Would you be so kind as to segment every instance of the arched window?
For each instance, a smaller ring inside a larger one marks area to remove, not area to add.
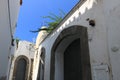
[[[28,61],[27,57],[23,56],[19,56],[16,60],[14,66],[13,79],[14,80],[26,80],[27,79],[28,69]]]
[[[45,61],[45,48],[42,48],[41,50],[40,59],[38,72],[37,80],[44,80],[44,73]]]

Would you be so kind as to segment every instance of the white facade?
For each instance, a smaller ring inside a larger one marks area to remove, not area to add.
[[[41,55],[37,52],[41,51],[39,49],[39,45],[44,39],[47,35],[48,33],[47,32],[43,30],[44,31],[40,31],[38,34],[36,41],[35,48],[34,61],[33,65],[33,69],[32,74],[33,72],[32,76],[32,80],[36,80],[38,71],[39,66],[38,68],[39,64],[39,60],[40,56],[38,55]],[[45,28],[45,26],[41,27],[44,28]],[[34,75],[34,76],[33,77],[33,75]]]
[[[32,72],[31,74],[31,70],[33,70],[31,68],[33,64],[32,62],[34,57],[34,44],[30,42],[24,41],[19,41],[18,48],[16,48],[16,50],[14,54],[11,55],[13,55],[12,60],[12,62],[10,68],[9,80],[11,80],[15,79],[16,80],[16,77],[14,75],[16,74],[15,70],[16,71],[15,69],[19,68],[18,67],[17,65],[19,64],[17,64],[20,59],[25,58],[25,59],[27,62],[26,71],[27,75],[26,76],[26,80],[30,80]]]
[[[12,43],[13,35],[17,22],[18,15],[20,4],[20,0],[0,0],[0,46],[1,44],[0,53],[0,80],[5,80],[3,79],[7,78],[7,73],[10,71],[6,69],[8,69],[8,62],[10,58],[11,50],[13,46],[11,45]]]
[[[44,77],[44,80],[64,80],[64,75],[63,75],[60,73],[58,73],[64,69],[61,67],[59,67],[63,64],[62,60],[64,59],[59,59],[63,55],[57,54],[59,53],[63,53],[68,45],[75,39],[79,37],[82,41],[81,36],[80,36],[82,33],[80,29],[80,34],[80,35],[73,36],[69,35],[71,36],[67,38],[62,39],[64,40],[59,43],[58,41],[58,45],[56,45],[54,53],[56,54],[52,55],[52,50],[54,47],[56,41],[60,39],[64,36],[63,31],[65,34],[65,35],[70,34],[70,30],[69,32],[68,30],[72,27],[73,28],[73,32],[71,29],[71,33],[77,31],[76,29],[81,28],[85,28],[87,29],[88,41],[88,45],[89,53],[90,65],[91,73],[91,79],[94,80],[119,80],[120,72],[119,66],[120,66],[120,41],[120,36],[119,38],[120,30],[120,1],[118,0],[81,0],[68,14],[62,21],[55,30],[46,37],[43,41],[39,43],[39,47],[37,52],[34,54],[40,56],[42,51],[40,50],[43,48],[45,49],[45,53],[44,72],[42,77]],[[37,80],[38,70],[40,57],[34,57],[34,64],[36,64],[37,65],[33,67],[33,73],[32,80]],[[51,60],[55,61],[54,62],[53,66],[51,68]],[[53,71],[53,76],[52,74],[52,70],[50,69],[55,68]],[[79,28],[74,29],[77,25],[78,27]],[[88,80],[86,77],[84,80]],[[84,49],[83,53],[85,51]]]

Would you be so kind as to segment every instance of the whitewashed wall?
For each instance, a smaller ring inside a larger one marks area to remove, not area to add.
[[[13,54],[12,64],[11,63],[10,74],[9,74],[9,80],[12,80],[12,77],[13,77],[13,71],[14,71],[15,62],[16,60],[19,56],[26,56],[28,58],[29,61],[29,67],[28,67],[28,79],[30,76],[29,76],[30,75],[30,68],[31,68],[31,59],[33,59],[34,58],[34,44],[30,42],[27,41],[20,41],[18,45],[18,47],[15,53]],[[28,80],[29,80],[29,79]]]
[[[118,0],[105,0],[105,1],[103,0],[104,6],[106,6],[104,10],[105,14],[106,12],[105,16],[106,16],[105,20],[107,28],[108,42],[108,49],[110,57],[110,59],[109,59],[111,64],[113,79],[114,80],[118,80],[120,79],[119,75],[120,77],[120,68],[119,70],[120,62],[120,1]],[[109,1],[109,5],[108,3]]]
[[[12,46],[11,45],[12,38],[15,27],[17,20],[18,13],[20,5],[19,2],[19,0],[0,0],[0,46],[1,44],[0,51],[0,80],[2,76],[3,77],[6,77],[7,74],[8,62],[11,49]],[[9,13],[10,11],[10,15]]]
[[[33,70],[32,74],[33,72],[32,76],[32,80],[36,80],[37,79],[38,67],[39,69],[38,65],[39,67],[40,56],[41,50],[40,52],[41,49],[40,44],[44,39],[47,35],[48,33],[47,32],[43,30],[44,31],[40,31],[38,34],[38,35],[36,39],[35,49],[34,60],[33,66]],[[40,27],[43,28],[45,28],[45,26]]]
[[[86,0],[83,4],[74,11],[73,11],[72,15],[68,15],[58,27],[41,43],[39,49],[40,50],[41,47],[44,47],[46,51],[45,62],[45,69],[44,80],[50,80],[50,65],[51,49],[54,43],[54,42],[60,33],[60,32],[66,28],[74,25],[78,25],[82,26],[87,27],[88,31],[89,48],[90,54],[90,58],[92,74],[92,79],[95,80],[119,80],[120,72],[119,66],[120,66],[120,44],[120,36],[119,38],[120,30],[120,1],[118,0]],[[89,18],[89,20],[94,20],[95,22],[95,27],[93,27],[89,25],[89,21],[86,20]],[[37,69],[35,73],[36,75],[37,73]],[[35,80],[36,80],[36,78],[32,79]],[[39,51],[39,53],[40,54],[41,51]],[[37,58],[38,60],[39,62],[39,58]],[[33,77],[37,77],[35,76],[33,75]]]
[[[12,31],[12,33],[13,35],[17,26],[18,14],[19,14],[20,4],[20,0],[9,0],[10,13],[11,23]]]

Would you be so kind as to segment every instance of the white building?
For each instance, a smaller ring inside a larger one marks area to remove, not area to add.
[[[22,3],[22,0],[0,0],[0,46],[1,44],[0,51],[0,80],[6,80],[7,76],[7,73],[9,73],[8,65],[10,58],[11,50],[13,46],[13,36],[17,23],[18,14],[19,12],[19,8]]]
[[[46,31],[44,36],[43,31],[38,34],[37,43],[35,44],[39,45],[36,49],[34,60],[34,62],[32,80],[120,80],[120,67],[119,69],[120,63],[120,1],[118,0],[81,0],[76,5],[66,16],[54,30],[46,37]]]
[[[18,46],[15,50],[15,53],[11,55],[13,55],[13,56],[11,60],[12,62],[10,68],[9,80],[31,80],[31,76],[32,74],[31,71],[32,73],[33,60],[35,51],[34,53],[35,49],[34,51],[34,44],[30,42],[26,41],[19,41]]]

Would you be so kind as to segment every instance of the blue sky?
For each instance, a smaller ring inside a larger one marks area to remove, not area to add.
[[[37,34],[38,33],[31,33],[30,30],[36,30],[40,27],[41,27],[44,21],[47,21],[41,17],[44,16],[48,16],[49,14],[50,13],[59,14],[59,9],[63,10],[66,13],[68,13],[72,8],[79,0],[23,0],[23,3],[21,7],[20,6],[20,10],[18,19],[16,31],[14,36],[15,38],[19,38],[21,40],[26,40],[31,42],[35,41]]]

